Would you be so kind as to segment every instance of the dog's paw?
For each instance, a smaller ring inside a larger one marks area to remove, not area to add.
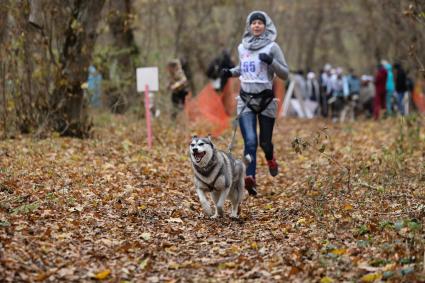
[[[204,212],[200,213],[199,217],[202,218],[207,219],[211,218],[212,214],[208,214],[203,211]]]
[[[203,206],[203,211],[205,215],[210,217],[211,216],[214,214],[213,211],[210,206]]]
[[[230,217],[232,220],[236,220],[240,218],[239,217],[238,215],[231,214]]]
[[[216,207],[214,215],[211,216],[212,219],[221,218],[224,216],[224,211],[222,207]]]
[[[216,219],[220,217],[216,212],[214,215],[210,216],[211,219]]]

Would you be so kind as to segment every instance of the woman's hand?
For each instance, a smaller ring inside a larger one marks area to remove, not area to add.
[[[260,53],[259,55],[259,59],[265,63],[269,65],[272,63],[273,59],[271,56],[265,53]]]

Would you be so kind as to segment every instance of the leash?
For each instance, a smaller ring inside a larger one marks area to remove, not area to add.
[[[253,97],[252,95],[247,102],[245,104],[238,115],[235,118],[232,122],[233,131],[231,141],[228,147],[228,152],[231,156],[231,152],[233,148],[236,134],[239,121],[239,119],[241,115]]]

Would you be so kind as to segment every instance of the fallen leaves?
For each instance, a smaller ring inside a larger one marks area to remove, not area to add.
[[[367,274],[361,277],[360,281],[363,282],[364,282],[368,283],[377,281],[381,279],[382,278],[382,274],[380,273],[369,273],[371,274]]]
[[[252,242],[251,244],[251,248],[257,250],[258,250],[258,246],[257,242]]]
[[[141,234],[141,236],[145,241],[149,241],[151,238],[151,233],[147,232],[145,232]]]
[[[183,220],[180,218],[169,218],[168,220],[167,218],[167,222],[174,223],[183,223]]]
[[[150,259],[149,257],[148,257],[144,259],[140,262],[139,267],[142,271],[143,270],[148,266]]]
[[[249,280],[257,282],[318,282],[325,283],[349,281],[376,282],[389,279],[410,282],[420,275],[424,248],[421,241],[425,212],[421,176],[425,176],[425,169],[417,165],[424,164],[424,145],[413,148],[410,155],[396,156],[391,149],[398,133],[389,120],[382,123],[360,122],[346,132],[343,125],[329,125],[327,140],[317,144],[317,150],[310,150],[302,138],[298,149],[302,154],[295,153],[291,146],[291,138],[297,136],[307,137],[322,127],[315,121],[285,120],[277,125],[274,139],[278,160],[286,170],[274,178],[269,176],[264,157],[259,152],[258,169],[259,198],[248,197],[243,201],[240,220],[222,219],[213,220],[201,216],[202,209],[193,188],[191,170],[187,155],[187,144],[183,143],[190,129],[156,128],[156,138],[169,141],[154,146],[153,151],[146,151],[138,124],[117,117],[120,132],[111,128],[99,129],[99,139],[81,140],[54,137],[44,140],[19,139],[0,142],[0,152],[8,152],[0,160],[0,240],[2,251],[0,271],[6,282],[35,281],[85,281],[92,280],[120,282],[173,282],[182,278],[194,281],[228,281]],[[215,141],[218,148],[226,148],[229,133]],[[399,175],[393,170],[402,157],[404,167]],[[234,155],[242,152],[242,143],[238,137]],[[331,159],[350,167],[351,181],[346,170]]]
[[[345,249],[334,249],[330,251],[330,253],[338,256],[343,255],[347,253],[347,250]]]
[[[94,275],[94,279],[100,280],[104,280],[108,278],[111,273],[111,270],[110,269],[106,269],[104,270],[103,270],[99,272]]]

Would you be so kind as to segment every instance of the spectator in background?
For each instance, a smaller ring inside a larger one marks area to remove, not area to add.
[[[360,93],[360,80],[356,74],[355,75],[354,69],[350,68],[348,75],[344,77],[344,107],[341,114],[341,121],[344,121],[347,116],[352,122],[355,118],[355,109]]]
[[[321,72],[319,81],[320,89],[320,99],[321,113],[323,117],[327,117],[328,115],[328,100],[330,99],[331,93],[331,79],[332,75],[331,73],[332,67],[331,65],[327,63],[324,67],[323,72]]]
[[[305,78],[304,77],[304,72],[303,70],[299,70],[293,75],[294,86],[293,97],[296,99],[292,102],[297,104],[297,107],[294,107],[299,110],[297,111],[296,111],[298,116],[304,118],[308,117],[309,113],[304,102],[308,99],[307,87]]]
[[[344,83],[343,72],[342,68],[338,67],[337,69],[332,72],[333,73],[331,79],[331,98],[328,102],[331,108],[332,114],[332,119],[335,123],[336,122],[341,113],[343,107],[344,95]]]
[[[235,65],[232,60],[230,55],[230,51],[228,49],[224,49],[217,57],[213,59],[209,65],[206,73],[207,77],[211,80],[213,87],[216,91],[222,91],[224,88],[228,80],[228,77],[222,74],[221,70],[225,69],[232,69]]]
[[[395,89],[394,77],[391,64],[383,59],[382,64],[387,71],[386,86],[386,94],[385,98],[386,106],[386,112],[387,116],[391,116],[393,114],[392,112],[393,104],[393,100]]]
[[[167,70],[169,77],[169,81],[168,88],[171,92],[171,98],[173,106],[172,116],[173,120],[181,110],[182,111],[184,107],[186,95],[189,93],[188,88],[188,81],[184,72],[181,66],[180,60],[176,59],[172,59],[174,60],[169,61],[167,65]]]
[[[95,66],[91,65],[90,65],[88,69],[89,73],[87,84],[87,89],[89,94],[90,100],[91,105],[96,108],[101,107],[102,103],[101,99],[102,93],[102,75],[97,70]]]
[[[294,74],[295,90],[293,91],[298,92],[294,95],[297,96],[298,96],[304,100],[308,98],[308,96],[306,82],[304,75],[304,71],[303,70],[299,70]]]
[[[348,96],[353,97],[358,97],[360,93],[361,83],[359,78],[355,72],[354,69],[350,69],[349,71],[349,75],[347,77]]]
[[[307,81],[306,86],[307,92],[307,96],[310,100],[318,102],[319,100],[320,93],[320,89],[318,81],[314,72],[310,71],[307,75]]]
[[[384,108],[385,108],[386,87],[387,77],[387,72],[383,65],[378,63],[377,68],[377,69],[374,80],[375,88],[375,93],[373,111],[373,116],[375,120],[379,119],[380,117],[380,110]]]
[[[398,109],[401,115],[404,116],[405,114],[404,98],[407,91],[407,78],[406,73],[401,65],[402,64],[396,63],[394,66],[395,87],[395,88],[397,96],[397,101]]]
[[[315,73],[310,71],[307,75],[306,90],[308,99],[315,104],[313,113],[315,113],[313,114],[320,113],[321,108],[319,103],[320,101],[320,88],[319,83],[316,77]]]
[[[359,98],[359,102],[357,106],[357,107],[358,112],[361,112],[365,114],[367,118],[372,117],[373,113],[373,107],[375,92],[375,90],[373,82],[373,78],[372,76],[362,75],[361,80],[361,86]]]

